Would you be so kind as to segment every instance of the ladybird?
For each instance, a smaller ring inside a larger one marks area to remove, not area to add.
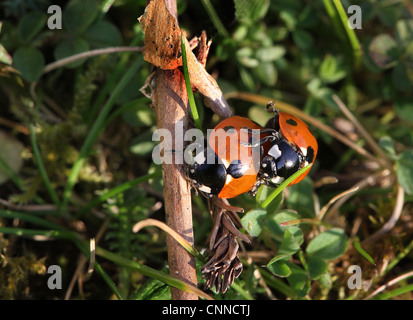
[[[264,128],[247,118],[237,116],[233,116],[222,121],[213,129],[208,139],[208,143],[204,150],[194,155],[193,162],[187,168],[187,177],[193,185],[207,197],[217,196],[218,198],[227,199],[232,198],[255,189],[257,182],[257,178],[260,171],[261,157],[261,146],[259,142],[266,134]]]
[[[265,128],[272,138],[267,138],[268,142],[263,144],[264,148],[260,172],[258,178],[260,183],[275,187],[279,186],[283,181],[305,166],[314,163],[318,149],[317,141],[306,124],[300,119],[288,113],[281,112],[274,108],[274,103],[270,102],[267,106],[267,110],[273,112],[274,116],[266,123]],[[289,186],[297,183],[304,179],[308,172],[308,170],[290,183]]]

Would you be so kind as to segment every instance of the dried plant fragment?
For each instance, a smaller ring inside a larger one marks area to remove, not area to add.
[[[152,0],[147,6],[143,15],[138,19],[145,34],[143,53],[145,60],[164,70],[170,70],[182,66],[182,58],[180,57],[180,39],[181,31],[176,20],[171,14],[167,8],[164,1],[160,1]]]
[[[182,54],[180,50],[180,38],[183,31],[179,28],[177,20],[171,14],[167,8],[164,0],[152,0],[146,8],[144,13],[139,19],[140,24],[145,36],[143,52],[144,59],[160,69],[166,70],[175,69],[182,66]],[[206,41],[206,34],[201,35],[201,49],[199,54],[200,62],[192,51],[189,41],[184,37],[186,49],[188,68],[191,84],[195,88],[204,96],[206,105],[222,118],[230,117],[232,113],[226,100],[216,81],[204,68],[211,43]]]
[[[206,281],[205,287],[211,289],[214,285],[217,292],[225,293],[228,288],[241,273],[244,268],[238,256],[239,252],[239,246],[237,241],[237,237],[250,244],[248,237],[240,232],[235,226],[234,222],[241,226],[237,213],[241,209],[229,206],[225,199],[212,199],[211,203],[212,209],[212,213],[214,224],[210,237],[210,257],[208,262],[203,266],[201,270]]]

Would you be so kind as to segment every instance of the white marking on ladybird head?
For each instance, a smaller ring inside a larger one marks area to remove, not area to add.
[[[277,185],[282,183],[284,180],[284,178],[279,176],[277,176],[271,179],[271,181],[272,183]]]
[[[205,163],[206,159],[204,153],[205,152],[201,152],[197,154],[194,158],[194,162],[198,164],[202,164]]]
[[[268,154],[272,156],[275,159],[279,158],[281,155],[282,154],[277,144],[273,145],[275,146],[272,146],[268,152]]]
[[[197,188],[199,189],[199,190],[206,193],[211,193],[211,188],[207,186],[203,185]]]
[[[307,156],[307,148],[301,147],[300,148],[300,149],[303,155],[306,156]]]

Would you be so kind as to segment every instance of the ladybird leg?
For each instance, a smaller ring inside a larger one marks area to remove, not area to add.
[[[255,197],[259,188],[260,187],[262,183],[260,179],[258,179],[253,188],[248,192],[251,196]]]
[[[267,128],[268,129],[264,129],[260,130],[260,135],[268,133],[271,134],[261,139],[257,142],[256,143],[248,142],[240,142],[240,145],[248,147],[255,147],[259,146],[263,144],[269,140],[273,141],[282,139],[281,138],[279,132],[273,129]],[[252,130],[248,128],[246,128],[242,130],[246,130],[250,133],[252,133]]]

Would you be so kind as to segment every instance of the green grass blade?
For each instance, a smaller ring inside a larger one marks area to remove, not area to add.
[[[311,168],[312,164],[310,164],[295,173],[287,179],[277,188],[261,203],[260,207],[265,209],[277,196],[282,190],[288,186],[291,182],[297,178],[302,174]]]
[[[216,12],[213,6],[210,1],[211,0],[203,0],[201,1],[209,16],[216,29],[217,29],[221,36],[225,38],[229,38],[230,37],[228,32],[221,21]]]
[[[81,169],[92,148],[93,144],[100,133],[106,118],[113,106],[117,98],[128,83],[135,74],[142,64],[143,58],[139,57],[133,65],[128,70],[124,75],[115,88],[108,100],[105,104],[93,125],[79,153],[79,157],[74,164],[70,172],[63,194],[63,199],[60,207],[60,211],[65,211],[72,193],[73,188],[77,181]]]
[[[388,300],[392,298],[406,293],[413,292],[413,284],[411,284],[386,292],[380,294],[373,298],[372,300]]]
[[[182,34],[181,35],[181,48],[182,54],[183,70],[185,81],[188,98],[193,118],[197,129],[202,130],[202,127],[200,121],[198,112],[195,101],[189,76],[187,60],[185,44]]]
[[[354,30],[354,29],[348,27],[348,17],[344,8],[340,0],[333,0],[334,5],[337,12],[343,28],[346,34],[346,36],[350,44],[352,50],[354,62],[355,67],[357,68],[361,66],[362,52],[360,43]]]
[[[13,211],[7,210],[0,210],[0,217],[2,218],[15,219],[19,219],[24,221],[29,222],[35,225],[45,228],[59,230],[65,230],[64,227],[49,221],[45,219],[40,218],[37,216],[32,214]]]
[[[271,287],[288,297],[293,298],[297,297],[292,288],[282,281],[276,278],[270,273],[262,268],[258,268],[259,271],[265,280],[266,284]]]
[[[79,212],[79,216],[80,216],[94,207],[103,202],[109,198],[114,196],[137,185],[147,181],[151,179],[156,178],[162,175],[162,171],[158,171],[153,173],[145,175],[141,177],[126,182],[113,188],[107,192],[95,198],[88,202],[84,208]]]
[[[353,243],[356,250],[365,258],[373,265],[376,266],[376,264],[374,260],[361,246],[359,239],[356,236]]]
[[[126,267],[133,269],[151,278],[156,279],[160,281],[184,291],[195,294],[201,297],[206,299],[211,300],[212,298],[199,289],[165,273],[159,271],[151,268],[147,266],[131,260],[125,258],[116,254],[110,252],[99,247],[96,247],[96,254],[117,264]]]
[[[241,296],[247,300],[254,300],[250,293],[245,290],[235,281],[231,286],[231,288],[241,295]]]
[[[57,195],[52,186],[44,166],[38,146],[35,131],[32,125],[29,126],[30,134],[30,138],[33,151],[40,174],[48,192],[54,203],[58,206],[60,205],[60,201]]]
[[[4,174],[8,176],[13,183],[22,191],[23,181],[10,167],[4,160],[1,156],[0,158],[0,169]]]

